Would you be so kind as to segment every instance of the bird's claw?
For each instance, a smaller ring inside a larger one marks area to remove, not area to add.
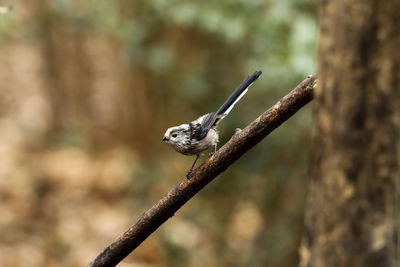
[[[214,154],[214,152],[211,152],[207,155],[210,157],[212,157]]]
[[[189,179],[190,179],[190,174],[191,174],[193,170],[191,168],[186,175],[186,178]]]

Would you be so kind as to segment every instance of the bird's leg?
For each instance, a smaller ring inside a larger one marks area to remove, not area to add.
[[[196,158],[187,174],[186,173],[186,178],[189,179],[189,175],[192,173],[193,169],[193,167],[194,167],[196,162],[200,156],[198,153],[196,156]]]
[[[216,153],[217,148],[217,144],[215,144],[214,147],[214,152],[211,152],[208,154],[210,158],[212,156]]]

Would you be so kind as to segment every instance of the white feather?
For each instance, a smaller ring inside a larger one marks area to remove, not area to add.
[[[232,104],[223,114],[225,116],[229,114],[229,113],[233,108],[236,103],[247,93],[248,89],[251,85],[251,83],[238,97]]]

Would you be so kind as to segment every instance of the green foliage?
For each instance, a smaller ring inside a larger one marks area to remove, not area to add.
[[[10,34],[10,30],[12,23],[13,20],[15,16],[12,6],[8,6],[0,5],[0,40],[5,38],[9,36]]]

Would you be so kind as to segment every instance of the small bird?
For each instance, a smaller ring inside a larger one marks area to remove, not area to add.
[[[235,90],[224,103],[216,112],[208,113],[191,122],[168,128],[162,140],[174,148],[178,152],[185,155],[196,155],[196,158],[186,176],[188,178],[193,169],[193,168],[201,153],[209,148],[214,147],[214,153],[216,152],[218,137],[217,126],[222,119],[227,116],[234,106],[243,96],[248,90],[248,89],[252,84],[262,73],[261,71],[255,71],[252,75],[248,76]]]

